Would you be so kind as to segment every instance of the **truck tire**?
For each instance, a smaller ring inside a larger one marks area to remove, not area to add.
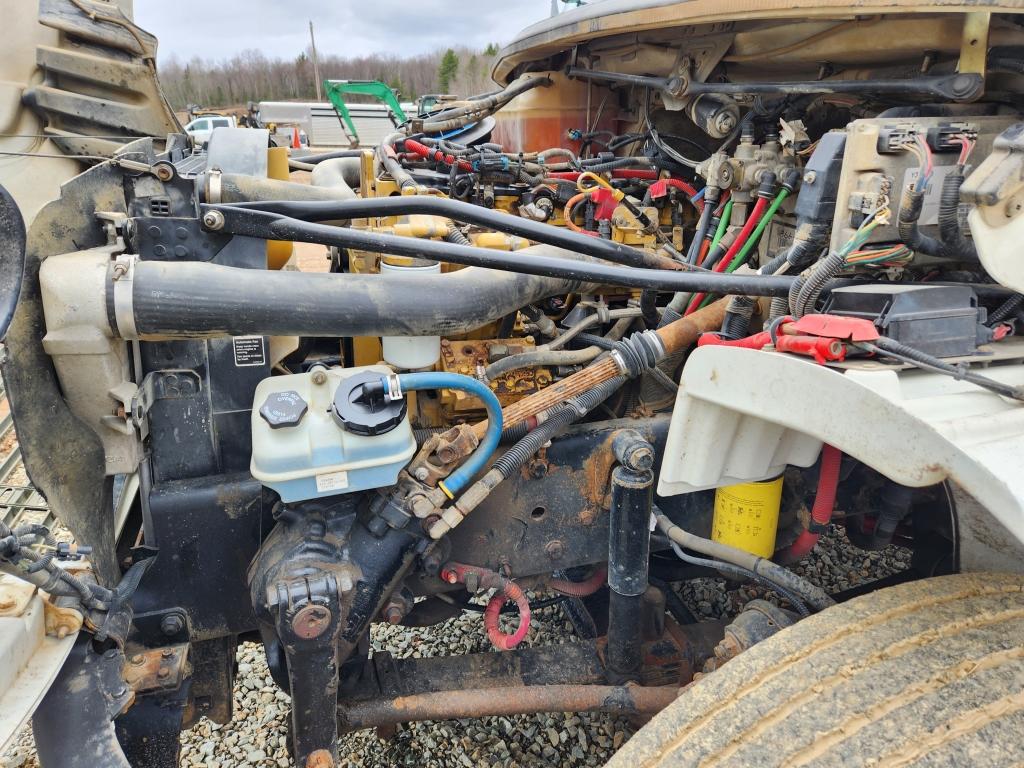
[[[884,589],[828,609],[776,634],[686,688],[676,701],[647,724],[607,763],[608,768],[662,768],[682,766],[787,766],[968,766],[976,767],[1024,765],[1024,574],[970,574],[933,578]]]

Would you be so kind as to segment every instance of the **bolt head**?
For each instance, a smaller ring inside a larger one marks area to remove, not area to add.
[[[804,183],[808,184],[812,184],[815,182],[817,175],[815,171],[808,171],[804,174],[803,179]]]
[[[327,382],[327,375],[325,371],[321,369],[315,369],[311,374],[311,380],[313,384],[317,385],[321,385]]]
[[[561,558],[564,553],[564,544],[559,540],[551,540],[545,547],[545,552],[550,559],[556,560]]]
[[[219,211],[214,210],[212,211],[208,211],[203,215],[202,222],[205,228],[216,231],[222,229],[225,224],[225,220],[223,214]]]
[[[420,467],[416,468],[413,473],[415,478],[420,481],[426,481],[429,476],[429,472],[426,467]]]
[[[332,613],[328,608],[318,605],[306,605],[296,613],[292,620],[292,628],[296,635],[303,639],[312,639],[321,635],[326,629],[332,618]]]
[[[178,634],[184,630],[185,626],[184,619],[180,614],[172,613],[163,617],[160,627],[162,632],[166,635],[171,636]]]

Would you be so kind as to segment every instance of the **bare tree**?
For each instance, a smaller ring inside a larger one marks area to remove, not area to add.
[[[273,100],[314,100],[316,92],[311,58],[308,50],[291,59],[269,59],[259,50],[247,50],[227,59],[218,61],[193,58],[186,62],[172,56],[160,69],[160,80],[173,107],[179,110],[193,104],[213,108],[244,105],[248,101]],[[401,99],[411,101],[423,94],[441,92],[438,76],[444,51],[439,51],[407,57],[379,54],[350,58],[331,55],[320,56],[320,69],[323,79],[380,80],[398,91]],[[498,48],[492,43],[483,52],[463,47],[452,49],[461,64],[448,89],[464,97],[493,89],[490,73]]]

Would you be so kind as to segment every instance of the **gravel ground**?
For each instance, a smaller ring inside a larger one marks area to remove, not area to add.
[[[373,730],[346,735],[339,746],[343,765],[364,768],[403,766],[442,768],[565,766],[601,766],[636,729],[626,719],[603,714],[556,713],[402,725],[393,738],[381,741]],[[246,766],[289,767],[286,746],[289,698],[272,683],[260,645],[248,644],[239,647],[234,721],[226,727],[204,720],[182,736],[182,767],[239,768]],[[834,527],[821,540],[812,556],[796,570],[830,591],[838,591],[902,570],[909,564],[909,552],[893,547],[881,552],[865,553],[850,545],[842,531]],[[398,657],[424,657],[489,650],[480,614],[468,613],[432,628],[418,629],[375,625],[372,636],[374,649],[386,649]],[[734,615],[752,598],[774,596],[755,586],[732,588],[722,579],[707,578],[676,585],[679,596],[699,618],[717,618]],[[526,643],[533,645],[559,644],[575,639],[571,625],[565,621],[557,605],[536,611]],[[38,768],[28,728],[0,761],[2,768]]]

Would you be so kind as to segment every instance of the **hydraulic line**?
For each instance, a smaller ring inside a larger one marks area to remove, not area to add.
[[[525,367],[548,365],[576,365],[588,363],[596,357],[605,347],[593,348],[594,341],[591,337],[587,339],[588,348],[575,350],[561,350],[565,344],[582,335],[583,330],[599,323],[604,319],[617,321],[616,328],[622,323],[626,324],[613,339],[617,340],[628,329],[629,319],[640,316],[640,309],[633,307],[628,307],[588,316],[567,330],[548,344],[538,347],[533,350],[504,358],[488,365],[484,371],[484,379],[491,381],[509,371]]]
[[[815,610],[821,610],[835,603],[820,587],[812,584],[798,575],[771,561],[730,546],[694,535],[677,526],[664,514],[655,513],[658,527],[673,541],[681,547],[690,549],[713,558],[737,565],[795,594]]]
[[[494,488],[504,480],[518,472],[543,445],[564,428],[583,417],[617,390],[625,380],[621,375],[592,385],[559,407],[553,408],[544,421],[506,451],[492,466],[490,470],[459,497],[455,504],[442,510],[440,517],[430,528],[428,532],[432,539],[438,539],[454,528],[491,493]],[[559,405],[557,401],[551,405]]]
[[[709,227],[710,223],[718,198],[718,187],[711,187],[705,194],[704,204],[695,233],[688,250],[686,259],[688,263],[693,264],[697,263],[699,253]]]
[[[741,249],[757,226],[769,205],[768,199],[764,197],[759,197],[757,203],[733,244],[713,268],[716,273],[721,273]],[[688,315],[696,311],[706,296],[706,292],[698,292],[691,301],[683,316]]]
[[[465,106],[445,110],[428,118],[419,129],[426,133],[442,133],[460,128],[493,112],[519,95],[539,86],[549,86],[552,82],[549,77],[530,74],[524,74],[501,91],[475,100]]]
[[[428,259],[438,261],[553,277],[581,280],[594,283],[669,291],[709,291],[723,294],[742,293],[767,296],[786,295],[793,279],[785,277],[725,275],[702,271],[676,271],[621,267],[593,262],[544,257],[522,258],[526,250],[511,253],[476,247],[457,246],[447,242],[405,237],[310,223],[270,213],[233,206],[216,207],[225,217],[223,231],[235,234],[270,239],[306,242]]]
[[[783,186],[775,197],[771,205],[764,214],[751,234],[739,251],[725,269],[725,273],[733,273],[741,266],[746,263],[753,249],[757,244],[764,231],[775,215],[779,208],[791,192],[791,187]],[[705,296],[700,305],[704,307],[711,298]],[[724,263],[724,258],[718,263]],[[742,297],[748,299],[750,297]]]
[[[303,221],[318,222],[420,214],[440,216],[466,224],[472,224],[630,266],[678,270],[681,266],[672,259],[621,244],[568,232],[550,225],[492,210],[466,202],[427,195],[407,195],[384,198],[367,198],[333,202],[317,201],[309,204],[284,202],[242,203],[235,207],[280,214]]]
[[[749,579],[777,592],[789,601],[796,609],[802,618],[808,617],[811,612],[807,607],[802,599],[786,588],[759,575],[745,568],[726,561],[697,557],[690,555],[683,551],[675,541],[669,540],[671,548],[678,558],[688,564],[718,571],[743,579]]]
[[[392,397],[400,397],[402,390],[410,391],[429,389],[454,389],[468,393],[481,400],[488,414],[488,427],[474,452],[447,478],[437,484],[450,498],[454,498],[484,466],[497,447],[501,437],[503,420],[500,402],[488,386],[468,376],[443,372],[398,373],[397,381],[401,389],[398,393],[393,391],[390,382],[393,377],[383,377],[381,381],[384,391]]]

